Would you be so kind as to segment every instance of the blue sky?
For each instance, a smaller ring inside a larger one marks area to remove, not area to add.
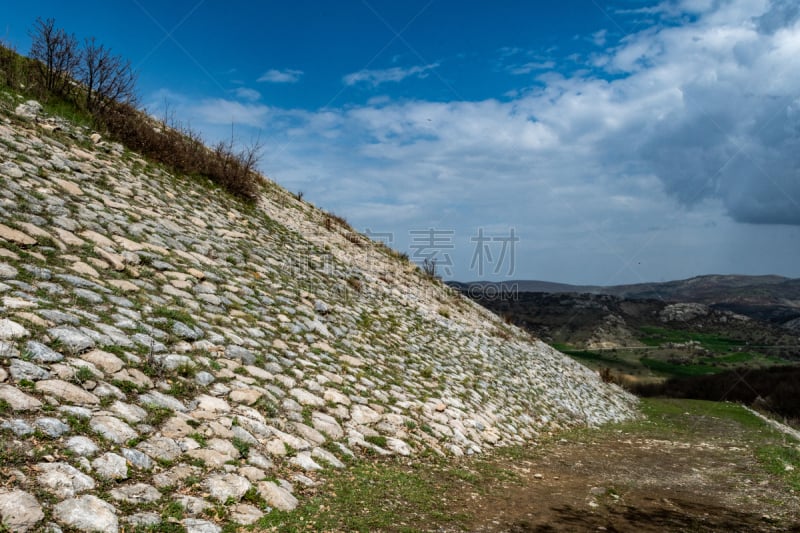
[[[773,274],[800,277],[800,10],[795,0],[572,0],[556,2],[385,1],[295,2],[146,1],[19,2],[6,6],[2,38],[25,53],[30,45],[27,32],[37,16],[50,17],[79,37],[93,36],[132,61],[138,71],[140,103],[156,115],[166,106],[212,141],[229,136],[233,125],[236,138],[244,143],[258,136],[265,145],[261,169],[274,180],[323,208],[344,216],[358,229],[391,235],[391,245],[418,260],[434,254],[446,279],[543,279],[563,282],[609,284],[666,280],[710,273]]]

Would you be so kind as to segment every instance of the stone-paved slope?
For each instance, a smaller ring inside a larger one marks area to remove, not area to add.
[[[211,185],[175,176],[87,130],[40,114],[35,105],[6,100],[0,104],[0,310],[0,516],[8,530],[130,531],[128,524],[158,528],[163,519],[191,531],[217,531],[222,523],[250,524],[272,509],[290,510],[297,505],[295,486],[318,483],[326,468],[342,468],[346,457],[391,454],[413,455],[427,449],[455,457],[536,438],[537,434],[577,424],[593,425],[633,416],[634,398],[601,382],[596,375],[423,275],[409,263],[355,235],[326,215],[269,183],[258,207],[247,207]]]

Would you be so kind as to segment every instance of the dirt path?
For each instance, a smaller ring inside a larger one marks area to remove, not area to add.
[[[471,531],[659,531],[800,531],[800,496],[780,478],[766,472],[756,459],[754,448],[762,443],[754,441],[748,428],[731,419],[684,413],[685,425],[671,435],[667,426],[644,432],[640,426],[635,431],[617,430],[612,432],[588,433],[577,438],[546,444],[535,456],[508,458],[497,467],[510,469],[518,474],[515,480],[495,487],[487,494],[464,494],[453,509],[467,509],[476,519]]]

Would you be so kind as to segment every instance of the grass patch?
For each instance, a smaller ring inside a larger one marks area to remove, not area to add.
[[[800,450],[796,447],[792,447],[773,445],[768,445],[757,448],[756,456],[765,469],[769,472],[783,478],[787,484],[795,491],[800,491]]]
[[[386,448],[387,444],[387,440],[385,436],[379,435],[372,435],[364,437],[365,441],[374,445],[382,448]]]
[[[196,322],[190,314],[182,310],[170,307],[160,306],[162,307],[156,307],[153,311],[154,316],[181,322],[189,326],[195,326]]]
[[[159,426],[167,420],[173,415],[173,411],[171,409],[150,404],[143,404],[142,406],[148,413],[144,421],[147,424],[155,427]]]
[[[645,357],[639,361],[646,367],[652,371],[672,376],[694,376],[712,374],[718,373],[724,371],[724,369],[700,364],[677,364]]]
[[[199,433],[195,432],[190,434],[187,436],[193,439],[202,447],[206,447],[207,445],[207,437]]]
[[[678,343],[683,343],[691,341],[699,342],[703,348],[719,353],[723,353],[732,351],[739,347],[745,345],[744,341],[741,341],[712,334],[691,332],[683,330],[675,330],[652,326],[642,326],[640,329],[645,336],[640,341],[649,346],[659,346],[667,342]]]
[[[449,484],[460,480],[451,473],[447,461],[430,459],[426,461],[416,461],[413,465],[399,459],[388,459],[354,464],[345,472],[336,472],[326,485],[324,493],[313,498],[290,513],[274,511],[263,517],[257,525],[266,528],[274,527],[281,531],[296,531],[307,530],[309,524],[313,524],[313,529],[320,531],[372,531],[381,530],[404,531],[416,531],[429,528],[432,522],[437,524],[464,525],[467,515],[447,513],[441,506],[441,494]]]

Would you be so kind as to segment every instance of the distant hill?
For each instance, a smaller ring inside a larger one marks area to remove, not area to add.
[[[775,324],[784,325],[800,317],[800,280],[773,275],[756,276],[734,275],[705,275],[677,281],[609,286],[574,285],[534,280],[518,280],[498,283],[488,282],[449,283],[454,287],[468,294],[488,296],[514,293],[535,293],[604,294],[630,300],[657,300],[668,303],[686,302],[701,303],[717,309],[726,310]]]
[[[521,327],[593,368],[606,369],[643,379],[710,374],[742,366],[757,368],[800,361],[800,280],[771,276],[710,275],[663,283],[641,284],[606,287],[569,285],[539,281],[515,281],[503,283],[451,283],[466,295],[510,322]]]

